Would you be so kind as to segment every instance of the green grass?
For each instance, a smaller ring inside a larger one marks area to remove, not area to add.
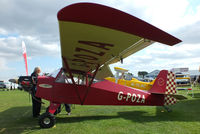
[[[0,91],[0,133],[11,134],[19,134],[23,133],[40,134],[38,133],[47,134],[53,134],[57,133],[64,134],[127,134],[192,134],[200,134],[200,89],[194,91],[196,97],[192,98],[191,94],[187,95],[188,99],[183,101],[178,102],[177,104],[169,107],[174,111],[169,113],[165,111],[162,107],[132,106],[82,106],[76,105],[72,112],[71,116],[67,116],[64,109],[56,118],[56,127],[48,129],[40,129],[38,123],[38,119],[32,118],[32,114],[31,99],[29,102],[29,96],[26,92],[20,91]],[[42,108],[41,114],[43,113],[48,105],[48,101]],[[181,94],[186,94],[186,91],[180,91]]]

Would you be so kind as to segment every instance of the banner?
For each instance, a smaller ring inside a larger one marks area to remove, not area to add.
[[[172,68],[171,71],[175,73],[180,72],[178,73],[184,72],[188,72],[189,70],[189,68]]]
[[[25,43],[26,42],[22,41],[22,50],[25,64],[26,72],[27,77],[28,75],[28,70],[27,59],[26,48]]]

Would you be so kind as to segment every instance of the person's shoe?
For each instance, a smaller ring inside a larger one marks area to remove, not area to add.
[[[68,116],[72,115],[70,114],[72,113],[67,113]]]

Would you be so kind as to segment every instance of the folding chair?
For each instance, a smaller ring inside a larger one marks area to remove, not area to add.
[[[192,86],[191,88],[188,88],[187,91],[187,96],[190,90],[192,93],[192,97],[194,97],[194,94]]]

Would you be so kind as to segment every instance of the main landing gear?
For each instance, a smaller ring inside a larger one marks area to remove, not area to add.
[[[55,116],[53,114],[46,112],[47,113],[43,113],[39,118],[39,124],[41,128],[50,128],[54,126],[55,124]]]
[[[51,102],[49,107],[47,108],[46,112],[42,114],[39,118],[39,124],[41,128],[50,128],[54,126],[55,124],[55,116],[58,112],[57,110],[60,105],[60,104],[57,103],[53,103]]]

